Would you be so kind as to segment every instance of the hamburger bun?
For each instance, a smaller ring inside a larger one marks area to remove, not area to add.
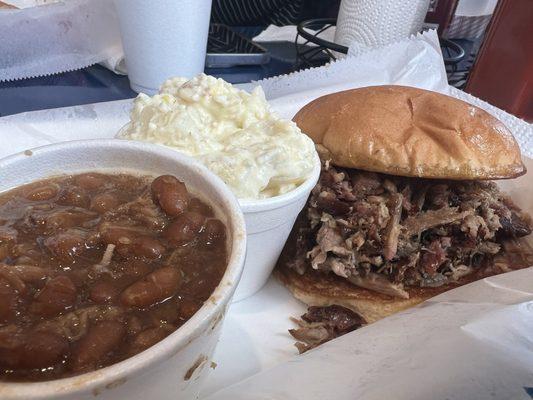
[[[387,85],[349,90],[320,97],[303,107],[293,119],[305,134],[310,136],[314,142],[327,149],[333,165],[401,176],[461,180],[504,179],[517,177],[527,172],[521,160],[520,150],[512,134],[503,123],[482,109],[457,99],[438,93],[411,87]]]
[[[349,281],[334,274],[317,271],[310,268],[302,275],[290,268],[286,262],[279,262],[274,272],[274,276],[289,290],[294,297],[309,306],[322,306],[339,305],[352,310],[362,316],[369,324],[393,314],[421,303],[428,299],[444,292],[490,275],[472,274],[453,284],[444,285],[436,288],[428,287],[421,288],[417,287],[408,288],[409,298],[405,299],[386,295],[353,285]]]

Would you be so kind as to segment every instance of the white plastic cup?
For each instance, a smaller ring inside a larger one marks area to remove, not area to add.
[[[152,95],[156,93],[163,82],[168,78],[178,76],[190,78],[204,71],[211,7],[211,0],[158,0],[154,1],[140,0],[115,0],[116,7],[119,20],[126,63],[131,88],[135,91]]]
[[[308,179],[295,189],[285,194],[267,199],[255,200],[238,200],[244,215],[247,234],[247,253],[242,276],[233,298],[233,302],[244,300],[257,292],[264,286],[272,272],[298,215],[305,205],[310,194],[317,182],[320,174],[321,166],[319,158],[315,151],[314,156],[314,168]]]

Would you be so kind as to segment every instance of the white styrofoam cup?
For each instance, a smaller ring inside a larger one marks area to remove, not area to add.
[[[314,168],[308,179],[297,188],[285,194],[267,199],[253,200],[239,200],[244,216],[247,234],[247,254],[242,276],[232,302],[238,302],[253,295],[263,287],[271,273],[276,263],[298,215],[305,205],[312,189],[316,184],[320,174],[321,166],[318,154],[314,152]]]
[[[204,71],[211,7],[211,0],[159,0],[155,1],[137,0],[114,0],[118,14],[130,85],[134,91],[152,95],[156,93],[163,82],[170,77],[181,76],[190,78]]]

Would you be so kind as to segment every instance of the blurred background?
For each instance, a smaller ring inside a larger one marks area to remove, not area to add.
[[[350,46],[350,54],[362,54],[371,47],[385,44],[407,34],[427,29],[437,29],[450,85],[466,91],[528,121],[533,121],[533,0],[407,0],[401,2],[354,0],[212,0],[206,49],[199,49],[204,45],[190,44],[194,51],[198,49],[202,70],[233,83],[244,83],[321,65],[345,56]],[[79,7],[87,6],[83,0],[66,0],[62,2],[50,0],[4,0],[0,5],[0,37],[5,36],[0,42],[0,99],[0,116],[33,110],[130,98],[138,94],[131,89],[120,41],[108,53],[107,59],[82,68],[51,64],[36,72],[24,72],[24,65],[18,69],[19,75],[2,76],[2,68],[17,73],[16,68],[6,63],[11,57],[7,56],[20,34],[11,29],[8,33],[5,21],[12,21],[38,11],[41,19],[51,18],[57,3],[67,3]],[[112,0],[93,0],[90,11],[94,13],[113,8]],[[186,42],[176,47],[176,54],[191,54]],[[47,52],[66,51],[58,46],[65,41],[56,41]],[[108,33],[92,40],[104,43],[116,33]],[[108,25],[118,24],[115,15],[102,11],[109,20]],[[119,16],[122,29],[133,20]],[[128,50],[143,40],[136,37],[134,44],[124,46],[128,59]],[[391,15],[387,22],[373,17]],[[133,1],[125,4],[131,14]],[[76,25],[72,24],[65,29],[76,30]],[[40,28],[41,35],[46,36],[46,29]],[[14,76],[21,79],[8,79]]]

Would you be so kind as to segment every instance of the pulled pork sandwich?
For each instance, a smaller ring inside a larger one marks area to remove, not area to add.
[[[509,130],[499,121],[481,109],[445,95],[409,87],[379,86],[351,90],[322,97],[305,106],[294,118],[299,127],[314,140],[323,160],[322,174],[295,226],[278,264],[276,274],[298,299],[312,306],[341,305],[354,311],[369,323],[416,304],[454,287],[488,276],[533,265],[532,251],[520,238],[532,233],[532,221],[491,180],[517,177],[525,173],[518,146]]]

